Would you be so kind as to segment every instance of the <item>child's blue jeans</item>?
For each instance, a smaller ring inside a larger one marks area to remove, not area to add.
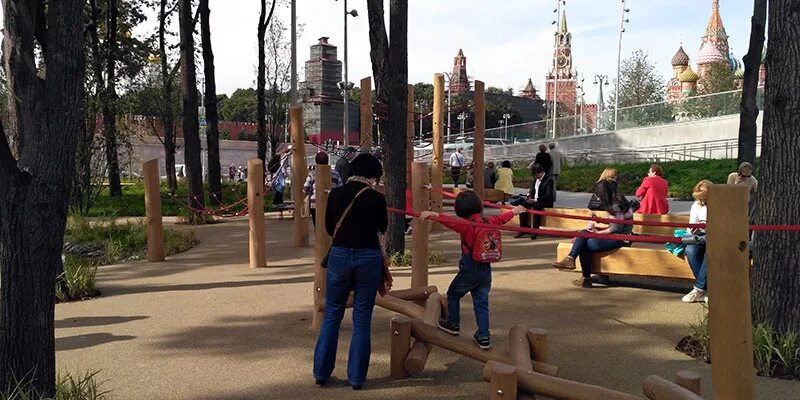
[[[479,334],[489,334],[489,310],[488,297],[491,286],[491,265],[488,263],[479,263],[474,261],[470,255],[462,253],[459,263],[459,271],[451,283],[447,292],[448,306],[448,322],[456,324],[460,324],[460,301],[467,293],[471,293],[476,320]]]

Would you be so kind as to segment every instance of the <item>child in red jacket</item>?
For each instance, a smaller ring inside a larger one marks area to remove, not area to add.
[[[447,292],[448,306],[448,319],[439,322],[439,329],[454,335],[460,334],[460,299],[471,292],[478,329],[473,336],[479,347],[484,350],[490,348],[489,314],[488,297],[491,286],[491,264],[474,261],[472,254],[476,239],[477,228],[464,224],[462,218],[471,222],[501,225],[510,221],[514,215],[518,215],[526,211],[524,207],[518,206],[499,215],[486,218],[483,215],[483,206],[480,197],[473,191],[462,191],[455,200],[455,211],[458,218],[451,217],[430,211],[425,211],[420,215],[420,219],[436,218],[443,225],[459,233],[461,240],[461,256],[459,262],[459,271],[451,283]]]

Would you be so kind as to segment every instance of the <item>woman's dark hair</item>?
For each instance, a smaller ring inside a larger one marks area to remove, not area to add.
[[[327,165],[329,162],[329,157],[327,153],[323,151],[319,151],[315,156],[315,161],[316,165]]]
[[[602,209],[610,213],[614,213],[613,209],[615,204],[618,205],[619,209],[624,212],[628,210],[629,206],[629,203],[625,197],[617,190],[617,186],[607,181],[601,181],[596,184],[594,188],[594,195],[600,200]]]
[[[502,162],[501,165],[504,168],[511,168],[511,164],[510,161],[506,160]]]
[[[382,177],[383,173],[382,167],[378,159],[370,154],[362,153],[355,157],[350,164],[350,176],[362,176],[369,179],[379,179]]]
[[[455,201],[455,210],[457,217],[466,218],[472,215],[481,213],[483,210],[482,202],[477,193],[471,190],[467,190],[459,193]]]
[[[546,172],[542,166],[542,165],[538,164],[533,164],[533,167],[532,165],[531,170],[534,175],[537,174],[541,173]]]

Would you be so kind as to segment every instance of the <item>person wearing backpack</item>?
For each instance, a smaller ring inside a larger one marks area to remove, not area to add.
[[[495,225],[501,225],[510,221],[514,215],[519,215],[525,212],[525,207],[518,206],[499,215],[488,217],[483,217],[483,206],[480,197],[473,191],[463,191],[456,197],[455,204],[456,218],[429,211],[422,212],[419,218],[422,220],[434,218],[443,225],[459,233],[461,240],[461,256],[459,262],[459,270],[450,285],[447,293],[448,307],[448,319],[439,321],[439,329],[453,335],[460,335],[460,300],[469,292],[472,296],[475,315],[478,328],[473,337],[480,348],[485,350],[490,348],[489,314],[488,296],[491,286],[491,262],[496,262],[500,260],[502,253],[501,235],[498,229],[469,226],[463,221]]]

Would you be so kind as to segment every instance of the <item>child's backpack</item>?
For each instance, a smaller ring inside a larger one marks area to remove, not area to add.
[[[497,229],[492,228],[476,227],[475,232],[474,248],[470,249],[472,253],[473,260],[480,263],[491,263],[500,261],[502,257],[502,237],[501,232]],[[489,222],[484,218],[482,218],[483,223]]]

